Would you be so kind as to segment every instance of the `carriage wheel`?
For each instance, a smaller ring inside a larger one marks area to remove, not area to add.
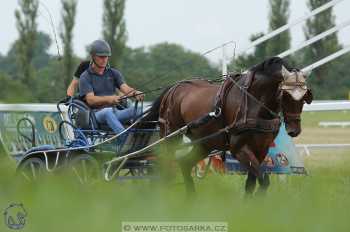
[[[148,170],[144,167],[137,167],[135,168],[131,168],[129,169],[132,176],[146,176],[148,172],[147,172]]]
[[[17,170],[17,172],[29,181],[34,181],[38,179],[41,175],[45,173],[45,164],[43,160],[39,158],[35,157],[31,157],[33,158],[29,158],[22,163],[20,165]]]
[[[130,174],[133,176],[148,176],[154,174],[155,174],[154,168],[154,164],[140,164],[134,167],[130,168],[129,167]]]
[[[100,168],[98,163],[97,160],[90,155],[86,154],[82,154],[75,157],[70,161],[70,166],[69,164],[70,169],[75,176],[77,177],[78,181],[82,184],[92,184],[99,180],[100,178]]]

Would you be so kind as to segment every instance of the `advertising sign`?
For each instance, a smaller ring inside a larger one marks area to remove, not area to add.
[[[34,127],[35,139],[35,146],[45,145],[49,144],[58,147],[62,146],[59,134],[59,123],[62,121],[60,115],[57,111],[48,110],[44,107],[39,111],[33,111],[26,109],[21,109],[24,111],[21,111],[20,107],[15,110],[10,110],[3,106],[0,110],[0,140],[6,153],[15,157],[22,154],[33,146],[33,129]]]

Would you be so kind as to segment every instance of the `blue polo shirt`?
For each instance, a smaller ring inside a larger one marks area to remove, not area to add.
[[[124,79],[122,75],[118,70],[111,68],[106,68],[103,74],[101,76],[93,71],[91,65],[90,65],[88,69],[82,73],[80,77],[79,84],[79,95],[84,98],[88,93],[93,92],[95,96],[108,96],[115,95],[116,89],[120,89],[120,86],[124,83]]]

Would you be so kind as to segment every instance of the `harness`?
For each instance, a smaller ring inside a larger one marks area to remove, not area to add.
[[[165,120],[168,119],[172,116],[171,114],[174,104],[170,103],[166,108],[166,104],[165,104],[168,100],[171,101],[173,100],[173,97],[175,93],[175,91],[181,84],[186,83],[192,83],[193,80],[184,80],[178,82],[167,91],[165,95],[164,95],[160,105],[159,111],[160,113],[166,111],[165,113],[166,119],[161,117],[158,119],[160,123],[164,125],[165,133],[166,134],[168,134],[170,130],[170,120]],[[196,121],[200,121],[200,118],[199,120]],[[201,125],[203,124],[202,122]]]
[[[240,85],[230,76],[222,83],[215,97],[213,107],[213,111],[194,121],[187,124],[187,129],[194,129],[204,125],[213,120],[219,120],[222,124],[222,129],[221,129],[214,133],[199,139],[190,143],[191,144],[202,142],[224,133],[226,146],[230,144],[230,135],[236,135],[245,131],[250,130],[258,131],[267,133],[271,132],[273,133],[279,130],[281,123],[281,117],[267,107],[253,96],[248,91],[253,81],[255,73],[253,72],[248,72],[244,77],[243,85]],[[225,116],[223,110],[226,104],[227,95],[234,85],[240,89],[240,104],[234,115],[235,118],[230,125],[225,126]],[[170,132],[170,120],[165,120],[171,118],[172,107],[175,105],[170,102],[165,110],[167,100],[172,101],[176,88],[183,83],[191,83],[191,80],[188,80],[179,82],[171,88],[168,91],[164,96],[160,108],[160,112],[164,112],[166,109],[165,118],[159,118],[159,122],[164,125],[166,135]],[[248,100],[249,98],[253,99],[261,106],[267,109],[275,118],[269,120],[258,118],[248,118]]]
[[[215,110],[224,108],[226,103],[226,97],[230,89],[234,86],[238,87],[241,91],[240,104],[234,116],[235,118],[232,123],[225,127],[219,130],[218,133],[225,133],[226,141],[226,145],[228,146],[230,142],[230,135],[236,135],[244,131],[251,130],[265,132],[271,132],[273,133],[278,131],[280,127],[281,123],[281,117],[267,107],[248,92],[248,88],[249,89],[253,81],[255,74],[254,72],[248,72],[244,77],[242,85],[238,85],[236,81],[232,79],[232,76],[227,77],[224,82],[220,88],[216,96],[214,106]],[[267,109],[275,118],[269,120],[265,119],[257,118],[248,118],[248,97],[255,100],[259,105]],[[220,116],[222,121],[224,121],[224,114],[222,113]],[[224,111],[218,110],[222,112]]]

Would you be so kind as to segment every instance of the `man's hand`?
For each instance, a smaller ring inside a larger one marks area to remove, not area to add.
[[[134,93],[135,94],[133,94],[137,101],[143,101],[144,100],[144,96],[146,96],[140,91],[135,90]]]
[[[114,95],[110,96],[95,96],[93,92],[89,92],[91,93],[86,94],[85,99],[89,106],[93,108],[100,108],[117,105],[120,101],[121,100],[119,96]]]
[[[126,95],[124,96],[130,97],[134,97],[139,101],[143,101],[144,99],[144,95],[143,93],[132,88],[126,84],[125,83],[120,86],[120,87],[121,92]]]
[[[120,97],[116,95],[112,95],[114,96],[109,96],[110,98],[110,103],[111,105],[115,105],[119,103],[120,101]]]
[[[67,95],[66,98],[65,98],[62,100],[60,101],[64,103],[69,103],[72,99],[74,97],[70,96]]]

